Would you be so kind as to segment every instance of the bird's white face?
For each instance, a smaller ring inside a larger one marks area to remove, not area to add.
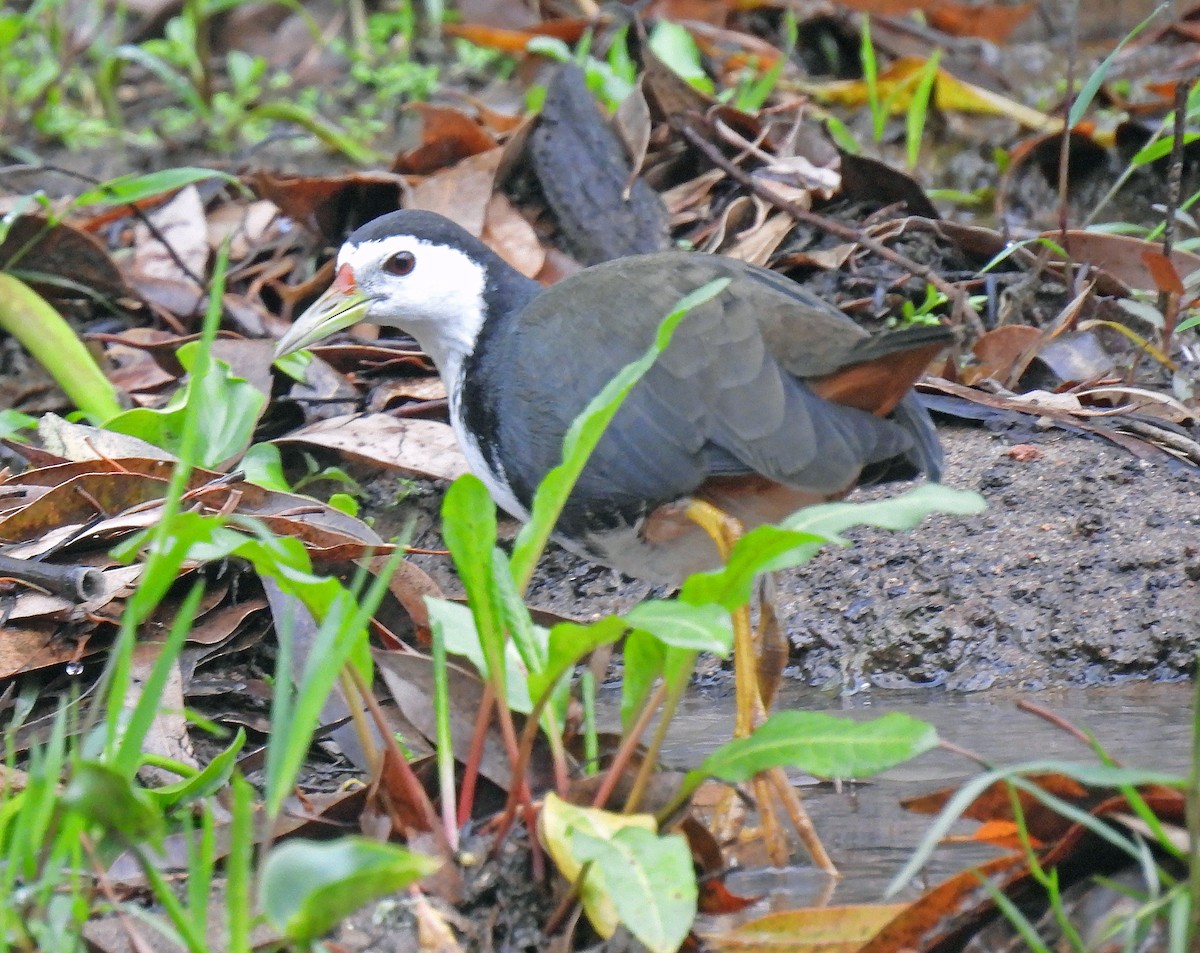
[[[337,258],[335,283],[293,325],[277,346],[276,357],[298,350],[354,324],[364,321],[403,330],[413,335],[446,377],[453,377],[458,364],[472,349],[485,317],[484,292],[487,278],[484,267],[460,249],[401,234],[343,246]]]

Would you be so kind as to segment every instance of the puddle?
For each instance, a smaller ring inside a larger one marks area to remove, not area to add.
[[[1115,758],[1130,766],[1182,772],[1187,768],[1190,745],[1191,685],[1183,683],[1141,683],[1118,687],[1060,689],[1031,696],[1012,693],[950,694],[930,691],[865,693],[843,699],[784,684],[775,707],[835,712],[864,719],[899,710],[934,724],[942,737],[999,765],[1045,757],[1092,762],[1089,752],[1059,729],[1014,707],[1019,698],[1028,697],[1078,726],[1092,729]],[[731,875],[727,885],[738,894],[765,896],[754,912],[825,903],[879,902],[890,879],[905,864],[932,820],[899,809],[900,799],[944,787],[974,774],[973,765],[958,756],[936,749],[867,783],[842,786],[821,785],[803,788],[804,801],[824,842],[845,879],[833,883],[810,867],[749,870]],[[662,755],[667,764],[691,767],[726,738],[733,720],[732,694],[696,692],[683,702]],[[992,848],[960,847],[939,849],[924,875],[930,884],[997,854]],[[916,896],[923,884],[908,888],[898,899]],[[968,833],[977,825],[966,821],[959,831]]]

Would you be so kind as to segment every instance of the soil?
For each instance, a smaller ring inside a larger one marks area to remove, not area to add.
[[[943,426],[940,431],[946,454],[946,484],[979,491],[988,501],[988,510],[978,517],[932,517],[910,534],[864,529],[851,532],[853,546],[826,550],[808,565],[778,578],[778,609],[793,650],[788,676],[809,684],[851,692],[868,685],[886,688],[940,687],[961,692],[1008,686],[1031,690],[1057,685],[1183,678],[1193,670],[1200,615],[1200,474],[1143,461],[1108,443],[1058,431],[1010,430],[995,433],[979,427]],[[647,594],[647,586],[554,548],[544,558],[529,595],[532,605],[584,620],[628,607]],[[379,529],[386,534],[417,514],[420,546],[438,546],[433,525],[440,494],[429,486],[378,512]],[[460,590],[445,558],[416,557],[449,594]],[[372,487],[375,500],[395,499],[392,481],[379,480]],[[853,499],[867,499],[896,491],[896,486],[857,492]],[[1009,452],[1018,444],[1035,448],[1029,451]]]

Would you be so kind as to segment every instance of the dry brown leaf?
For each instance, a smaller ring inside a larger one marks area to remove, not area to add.
[[[380,414],[344,416],[317,422],[279,439],[276,443],[305,443],[336,450],[356,459],[399,470],[419,477],[452,480],[469,471],[450,426],[437,422],[417,419],[403,420]]]
[[[100,295],[113,298],[129,295],[129,288],[105,246],[92,235],[62,223],[52,224],[43,216],[21,215],[10,222],[0,246],[0,267],[22,277],[40,293],[50,298],[77,297],[81,293],[63,285],[63,281],[91,290]],[[45,282],[37,280],[37,274],[52,277],[57,281]]]
[[[177,314],[191,314],[204,294],[203,288],[193,279],[205,277],[210,250],[205,210],[199,193],[193,185],[180,190],[170,201],[148,213],[147,218],[155,227],[154,233],[144,221],[138,223],[134,231],[134,254],[123,270],[131,286],[140,291],[144,290]],[[165,299],[162,295],[173,290],[180,298]],[[188,310],[179,310],[194,298],[196,303]]]
[[[439,213],[462,227],[475,237],[482,234],[487,209],[493,193],[497,172],[505,150],[497,148],[489,151],[470,156],[455,165],[412,186],[405,207]]]
[[[1093,265],[1103,270],[1131,289],[1160,290],[1155,272],[1145,258],[1146,253],[1154,253],[1162,258],[1162,243],[1150,242],[1138,237],[1070,229],[1066,234],[1064,247],[1074,261]],[[1172,252],[1170,261],[1178,278],[1183,278],[1200,269],[1200,255],[1177,249]],[[1045,232],[1044,237],[1056,243],[1064,243],[1062,232]]]
[[[533,228],[505,195],[497,192],[493,194],[487,205],[481,238],[507,262],[527,277],[535,278],[545,265],[546,253]]]
[[[414,103],[408,108],[421,118],[421,143],[398,156],[393,165],[393,171],[404,174],[428,175],[453,165],[470,156],[489,151],[497,146],[497,141],[470,116],[458,109],[424,103]]]

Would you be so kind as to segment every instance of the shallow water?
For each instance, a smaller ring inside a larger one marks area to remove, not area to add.
[[[842,698],[784,685],[775,707],[839,712],[858,720],[898,710],[933,723],[941,737],[998,765],[1045,758],[1095,762],[1088,749],[1053,724],[1014,708],[1017,700],[1026,697],[1080,727],[1092,729],[1112,755],[1128,766],[1183,772],[1187,767],[1190,744],[1191,686],[1186,684],[1141,683],[1118,687],[1061,689],[1024,696],[1017,693],[873,692]],[[767,901],[754,912],[821,903],[875,902],[881,900],[887,885],[918,844],[932,819],[901,810],[899,800],[954,784],[976,773],[974,765],[959,755],[936,749],[867,783],[835,786],[823,784],[803,788],[805,803],[826,846],[845,878],[835,883],[805,864],[781,870],[757,867],[754,859],[743,859],[748,869],[728,878],[729,888],[744,895],[765,895]],[[666,764],[691,767],[726,738],[733,721],[733,696],[723,692],[692,694],[681,707],[663,752]],[[924,875],[929,884],[997,854],[989,847],[940,848]],[[914,884],[899,897],[915,896],[922,884]],[[968,833],[977,825],[965,821],[957,832]]]

